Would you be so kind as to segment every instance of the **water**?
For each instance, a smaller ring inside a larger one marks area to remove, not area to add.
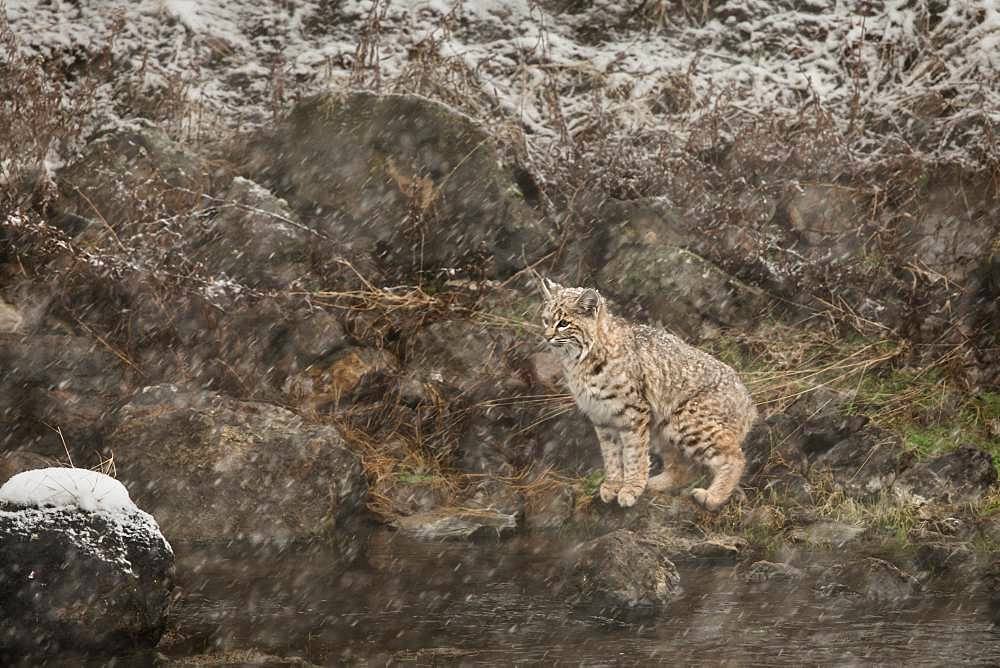
[[[744,583],[732,566],[680,564],[684,595],[654,620],[626,623],[576,613],[552,593],[572,538],[524,537],[501,542],[455,543],[418,543],[396,534],[380,533],[373,539],[366,562],[343,572],[331,556],[318,549],[220,558],[216,548],[176,547],[182,592],[173,611],[173,626],[159,650],[171,658],[248,649],[280,656],[296,656],[318,664],[402,662],[423,665],[563,664],[593,666],[666,664],[705,665],[825,664],[1000,665],[1000,631],[994,630],[986,613],[986,601],[930,590],[903,609],[880,608],[869,604],[849,604],[815,597],[808,582],[765,589]]]

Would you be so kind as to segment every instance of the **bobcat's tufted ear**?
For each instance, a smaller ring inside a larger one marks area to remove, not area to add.
[[[595,289],[586,289],[577,300],[576,305],[581,312],[588,315],[597,313],[602,300],[600,295]]]
[[[552,281],[547,278],[541,278],[540,284],[544,296],[547,300],[552,298],[553,293],[562,289],[561,285]]]

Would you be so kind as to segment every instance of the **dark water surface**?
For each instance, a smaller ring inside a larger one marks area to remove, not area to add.
[[[808,582],[765,589],[744,583],[732,566],[679,564],[684,592],[680,599],[657,617],[645,622],[624,623],[573,612],[553,591],[565,555],[576,544],[571,538],[527,537],[500,542],[460,543],[418,543],[397,534],[380,533],[373,539],[368,556],[346,572],[321,550],[287,550],[281,553],[249,552],[243,557],[220,557],[218,547],[175,546],[182,593],[173,610],[173,626],[160,648],[170,659],[245,649],[281,656],[295,656],[320,664],[403,662],[422,665],[566,664],[591,666],[668,664],[693,665],[872,665],[1000,665],[1000,632],[991,627],[985,602],[930,589],[902,610],[816,597]]]

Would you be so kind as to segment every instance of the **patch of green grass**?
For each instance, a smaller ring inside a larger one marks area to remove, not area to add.
[[[949,449],[957,442],[955,431],[946,427],[924,427],[916,425],[909,425],[903,433],[903,442],[921,458],[930,456]]]
[[[1000,391],[972,393],[949,371],[946,359],[922,366],[911,366],[910,344],[883,331],[875,331],[870,335],[814,328],[798,328],[776,321],[764,321],[752,332],[728,332],[706,344],[709,351],[738,370],[764,414],[781,410],[794,401],[822,387],[833,389],[850,398],[841,410],[867,416],[877,425],[895,433],[920,458],[934,456],[964,444],[970,444],[990,452],[1000,473]]]
[[[422,484],[434,482],[439,477],[434,474],[407,469],[396,473],[396,477],[397,481],[407,484]]]
[[[596,469],[580,480],[581,494],[586,497],[590,497],[597,493],[605,478],[605,473],[603,469]]]
[[[987,391],[974,396],[950,380],[938,369],[889,368],[867,375],[856,384],[854,397],[848,407],[848,411],[868,415],[877,424],[897,433],[908,447],[922,458],[945,452],[963,444],[971,444],[992,454],[997,467],[1000,472],[1000,394]]]

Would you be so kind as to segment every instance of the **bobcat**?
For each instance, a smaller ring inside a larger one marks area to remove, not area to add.
[[[731,367],[658,328],[632,324],[608,312],[604,298],[594,289],[565,287],[542,278],[544,337],[561,359],[567,384],[581,410],[591,419],[600,442],[606,477],[600,488],[600,498],[608,504],[615,498],[622,507],[632,507],[647,486],[661,492],[673,484],[670,471],[649,478],[649,452],[651,433],[662,445],[673,444],[689,459],[707,466],[715,477],[707,489],[695,488],[691,495],[699,505],[713,512],[724,506],[739,483],[746,463],[741,446],[757,415],[750,395]]]

